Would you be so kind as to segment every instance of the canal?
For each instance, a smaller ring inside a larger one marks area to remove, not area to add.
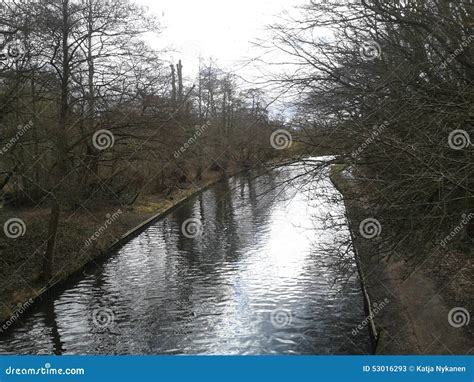
[[[343,202],[325,174],[317,178],[304,176],[304,164],[282,168],[262,175],[242,174],[216,184],[185,202],[116,251],[98,266],[88,267],[84,273],[56,291],[23,316],[19,324],[0,336],[0,354],[211,354],[366,354],[371,352],[368,330],[353,330],[365,320],[363,298],[352,252],[341,255],[336,249],[351,238],[343,214]]]

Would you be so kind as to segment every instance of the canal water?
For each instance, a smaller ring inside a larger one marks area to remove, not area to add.
[[[340,196],[325,175],[310,178],[304,175],[305,165],[285,167],[263,175],[242,174],[217,184],[191,199],[158,221],[118,250],[100,265],[92,268],[36,306],[11,330],[0,335],[0,354],[324,354],[366,354],[371,352],[367,328],[357,329],[365,320],[362,294],[352,252],[344,253],[350,243],[349,232],[343,215],[344,209]]]

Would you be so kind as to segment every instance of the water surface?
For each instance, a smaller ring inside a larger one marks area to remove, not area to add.
[[[370,352],[368,332],[364,330],[354,336],[352,330],[365,319],[362,296],[351,253],[344,260],[346,271],[342,278],[339,272],[341,260],[330,248],[332,244],[349,238],[344,220],[336,221],[344,209],[337,197],[337,193],[326,177],[309,183],[300,178],[290,183],[284,182],[301,173],[302,168],[289,167],[257,177],[251,174],[240,175],[215,185],[172,212],[125,245],[99,267],[91,270],[24,316],[22,322],[0,338],[0,353],[34,354],[362,354]],[[182,230],[183,223],[192,219],[188,232]]]

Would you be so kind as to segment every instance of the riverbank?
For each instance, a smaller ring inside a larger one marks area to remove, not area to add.
[[[362,236],[359,230],[360,222],[369,216],[373,217],[373,208],[364,204],[354,195],[358,184],[347,174],[345,165],[335,165],[331,171],[331,179],[344,198],[347,216],[352,233],[354,246],[365,288],[372,306],[373,322],[377,332],[375,354],[472,354],[472,331],[469,326],[455,327],[449,323],[450,310],[460,307],[472,312],[472,290],[471,283],[465,280],[472,280],[473,265],[468,253],[455,253],[439,249],[435,252],[387,256],[380,256],[384,251],[383,230],[379,236],[371,239]],[[423,258],[423,262],[408,261],[407,258]],[[384,231],[391,228],[383,226]]]
[[[63,211],[58,235],[53,272],[53,280],[47,285],[40,279],[47,234],[47,223],[49,216],[49,208],[29,210],[0,210],[1,221],[5,221],[13,216],[23,221],[26,227],[24,236],[14,239],[10,238],[0,245],[0,323],[10,319],[29,307],[33,301],[53,286],[63,282],[89,264],[100,258],[163,215],[191,197],[228,176],[236,174],[240,171],[236,169],[224,177],[220,172],[209,171],[203,174],[202,180],[182,189],[177,188],[169,194],[144,195],[130,206],[95,205],[93,209],[82,208],[75,211]]]

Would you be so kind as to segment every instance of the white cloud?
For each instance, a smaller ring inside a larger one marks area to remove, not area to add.
[[[194,75],[197,71],[199,54],[205,59],[212,57],[218,61],[220,66],[227,69],[238,69],[246,58],[253,56],[252,42],[266,35],[265,26],[277,20],[278,15],[285,9],[301,4],[304,0],[241,0],[237,1],[207,0],[194,1],[190,0],[170,0],[166,1],[146,0],[137,0],[138,3],[148,6],[150,10],[158,16],[164,29],[160,36],[149,42],[154,46],[161,48],[167,46],[172,47],[178,51],[174,53],[169,53],[167,58],[175,60],[182,58],[187,76]],[[241,74],[245,76],[250,69],[246,68]]]

